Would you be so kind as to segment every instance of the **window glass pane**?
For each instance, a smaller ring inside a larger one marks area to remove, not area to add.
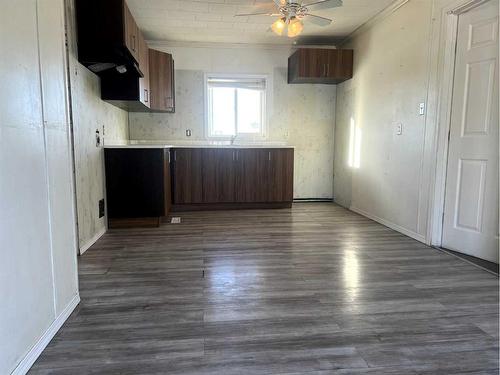
[[[235,111],[234,104],[235,88],[211,88],[212,107],[211,112],[212,116],[211,127],[211,136],[230,136],[235,135]]]
[[[262,126],[262,110],[261,105],[262,101],[261,96],[263,92],[259,90],[243,89],[238,89],[237,106],[238,128],[238,133],[260,133]]]

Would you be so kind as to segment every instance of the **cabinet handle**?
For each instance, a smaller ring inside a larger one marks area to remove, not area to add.
[[[146,89],[144,89],[144,98],[146,99],[144,99],[146,103],[150,100],[149,99],[148,90]]]
[[[269,150],[268,154],[268,158],[270,162],[271,160],[271,153]]]
[[[168,162],[170,165],[171,161],[171,154],[169,149],[168,154]]]
[[[234,163],[235,160],[235,151],[232,151],[232,159]]]
[[[135,53],[136,49],[136,39],[135,35],[130,36],[132,37],[132,49]]]
[[[176,162],[176,151],[174,151],[174,162]]]
[[[327,74],[325,75],[329,76],[329,64],[327,64]]]

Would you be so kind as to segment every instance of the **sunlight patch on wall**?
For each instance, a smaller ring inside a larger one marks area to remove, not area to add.
[[[358,169],[360,167],[361,151],[361,147],[362,131],[360,127],[356,125],[353,117],[351,117],[350,122],[350,127],[349,148],[348,163],[349,167]]]

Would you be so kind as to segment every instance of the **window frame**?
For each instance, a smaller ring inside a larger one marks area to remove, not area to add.
[[[261,131],[258,133],[238,133],[238,125],[236,121],[236,134],[234,137],[237,139],[252,140],[263,140],[267,138],[268,107],[269,103],[268,94],[270,92],[268,75],[262,74],[243,74],[239,73],[235,74],[225,73],[204,73],[204,128],[205,138],[208,140],[213,140],[224,141],[231,140],[233,136],[220,136],[211,134],[211,117],[210,98],[208,81],[210,78],[229,79],[262,79],[265,83],[265,88],[262,92],[261,101]],[[237,92],[235,98],[235,117],[237,117]]]

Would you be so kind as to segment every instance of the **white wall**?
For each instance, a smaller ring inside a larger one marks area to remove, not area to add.
[[[424,173],[426,128],[425,116],[420,116],[418,112],[419,102],[426,102],[429,74],[429,55],[431,28],[432,0],[411,0],[396,11],[363,32],[353,37],[344,47],[354,49],[354,78],[338,86],[337,94],[337,110],[335,140],[334,195],[337,202],[423,241],[426,235],[429,194],[429,175]],[[351,138],[351,120],[357,128],[359,142],[358,151],[352,150],[359,155],[359,167],[349,166],[349,153],[354,143]],[[400,122],[403,127],[403,135],[396,135],[396,126]]]
[[[96,238],[106,230],[106,217],[99,218],[98,204],[99,200],[105,198],[105,193],[103,147],[96,147],[95,140],[95,132],[98,128],[102,136],[104,126],[105,130],[104,142],[128,142],[128,113],[105,102],[100,99],[100,81],[98,77],[78,62],[73,1],[67,0],[68,14],[68,27],[70,47],[70,71],[75,149],[76,180],[79,244],[80,248],[86,248],[93,243]]]
[[[333,141],[336,87],[331,85],[287,85],[287,59],[293,51],[288,47],[278,46],[260,47],[256,46],[246,47],[227,45],[172,46],[168,47],[152,44],[150,47],[172,53],[175,61],[176,71],[176,114],[159,114],[129,113],[129,130],[131,140],[168,141],[204,140],[204,73],[267,74],[271,85],[269,94],[268,141],[284,141],[295,147],[295,170],[294,193],[295,198],[331,198],[333,187],[332,171],[333,167]],[[185,129],[192,129],[192,138],[186,138]]]
[[[79,301],[77,279],[76,255],[77,251],[70,136],[66,90],[66,69],[64,39],[64,8],[62,0],[22,0],[14,2],[4,2],[0,14],[0,46],[8,57],[0,59],[0,161],[0,374],[8,374],[16,369],[16,373],[24,373]]]

